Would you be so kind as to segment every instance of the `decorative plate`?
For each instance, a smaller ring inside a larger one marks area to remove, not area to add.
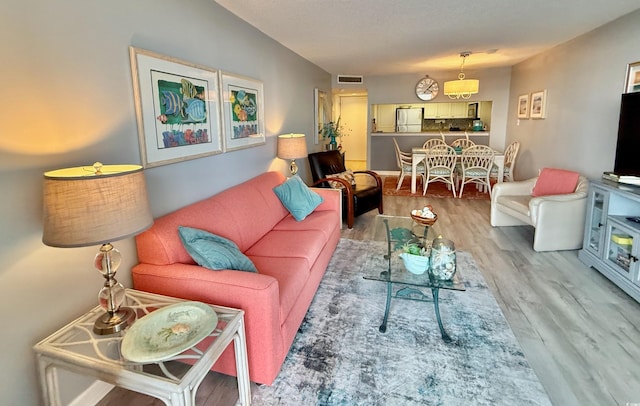
[[[215,329],[218,319],[217,315],[211,307],[203,303],[194,301],[178,303],[158,309],[139,319],[129,328],[123,339],[121,349],[122,356],[128,360],[141,363],[158,362],[168,359],[192,347],[208,335]]]

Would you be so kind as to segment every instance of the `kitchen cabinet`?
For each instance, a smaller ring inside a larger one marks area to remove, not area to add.
[[[596,269],[636,300],[640,302],[640,223],[632,220],[640,215],[640,187],[630,186],[607,181],[591,180],[587,203],[587,209],[583,247],[578,254],[581,261]]]
[[[426,103],[424,106],[424,118],[436,118],[438,110],[438,105],[442,103]]]
[[[450,103],[451,107],[450,108],[450,113],[452,118],[467,118],[468,112],[468,104],[466,103]]]
[[[453,118],[467,118],[467,103],[432,103],[430,104],[425,104],[424,117],[430,119]]]
[[[377,131],[386,132],[395,132],[396,128],[396,104],[386,104],[384,105],[378,105],[376,117]]]

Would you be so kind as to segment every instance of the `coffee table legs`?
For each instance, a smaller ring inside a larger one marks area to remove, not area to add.
[[[444,328],[441,318],[439,307],[439,287],[432,287],[431,289],[436,317],[443,341],[449,343],[453,341]],[[392,283],[387,281],[387,293],[385,309],[382,323],[379,328],[379,330],[382,334],[386,332],[392,294]],[[417,293],[422,295],[423,299],[413,299],[411,300],[426,301],[424,294],[416,289],[410,288],[404,288],[396,293],[396,298],[403,298],[408,299],[409,295]]]
[[[382,324],[380,325],[379,330],[381,333],[385,333],[387,328],[387,324],[392,294],[392,286],[391,282],[387,282],[387,293],[385,311]]]
[[[439,288],[433,286],[432,291],[433,299],[436,317],[441,334],[442,338],[444,342],[448,343],[453,342],[451,338],[445,330],[442,323],[439,308]]]

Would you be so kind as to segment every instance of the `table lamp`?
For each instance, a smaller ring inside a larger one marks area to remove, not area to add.
[[[131,308],[121,307],[125,298],[124,286],[114,278],[121,261],[121,253],[112,246],[110,242],[134,236],[152,225],[153,219],[147,197],[145,180],[142,167],[138,165],[103,165],[98,162],[91,166],[70,168],[51,171],[44,173],[43,198],[43,243],[49,246],[66,248],[88,246],[102,244],[94,260],[94,265],[106,280],[98,296],[100,306],[106,310],[94,323],[94,333],[101,335],[111,334],[121,331],[135,319],[135,313]]]
[[[291,133],[278,136],[277,149],[277,157],[283,159],[291,159],[290,170],[292,176],[298,172],[298,167],[294,159],[306,157],[307,155],[306,139],[304,134],[295,134]]]

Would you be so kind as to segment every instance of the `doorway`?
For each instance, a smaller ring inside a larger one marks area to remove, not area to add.
[[[341,138],[342,149],[345,153],[345,163],[347,168],[353,170],[362,170],[367,169],[367,135],[368,127],[367,123],[368,109],[368,98],[366,94],[360,94],[356,95],[338,95],[338,115],[341,121],[341,125],[349,135]]]

